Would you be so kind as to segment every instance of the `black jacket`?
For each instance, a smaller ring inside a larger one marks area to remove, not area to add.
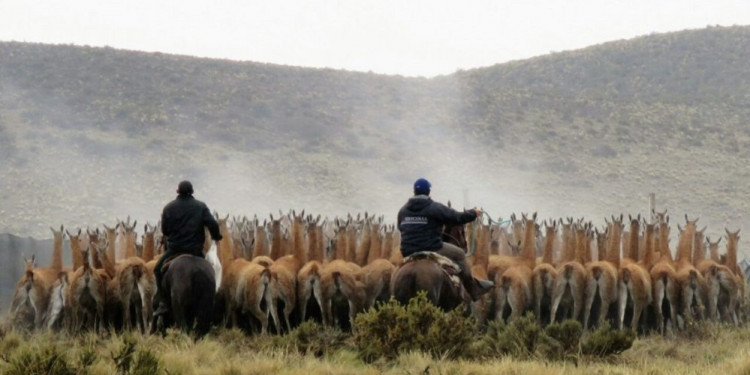
[[[217,221],[211,214],[206,204],[193,198],[192,195],[179,195],[176,199],[166,205],[163,210],[161,219],[163,236],[167,237],[167,249],[177,253],[201,254],[205,240],[205,234],[204,227],[208,228],[212,239],[217,241],[222,239]]]
[[[476,219],[476,212],[472,210],[463,212],[454,210],[423,195],[418,195],[409,199],[407,203],[401,208],[398,214],[398,226],[401,233],[401,252],[405,257],[419,251],[434,251],[443,248],[442,236],[443,224],[462,224],[470,222]]]

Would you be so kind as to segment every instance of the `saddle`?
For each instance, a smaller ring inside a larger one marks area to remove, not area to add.
[[[460,290],[462,285],[460,278],[458,276],[461,270],[459,265],[449,258],[432,251],[423,251],[421,252],[417,252],[404,258],[402,265],[419,260],[428,260],[437,263],[448,276],[454,285]]]

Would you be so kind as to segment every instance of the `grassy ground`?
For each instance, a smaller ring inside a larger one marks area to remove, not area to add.
[[[197,342],[178,332],[170,332],[166,337],[134,335],[84,334],[74,336],[48,333],[28,335],[13,331],[3,331],[0,343],[0,373],[9,374],[47,373],[52,374],[181,374],[220,375],[279,374],[310,375],[325,374],[574,374],[750,374],[750,327],[738,328],[708,324],[688,334],[643,337],[637,340],[632,348],[617,356],[601,359],[579,357],[567,362],[550,362],[540,358],[529,360],[518,360],[510,357],[486,358],[479,360],[439,360],[422,353],[403,353],[393,361],[378,361],[367,364],[358,358],[356,348],[348,343],[319,357],[310,352],[304,355],[288,337],[268,336],[247,336],[236,330],[220,330]]]

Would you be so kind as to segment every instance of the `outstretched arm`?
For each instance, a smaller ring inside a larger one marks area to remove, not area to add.
[[[474,221],[477,217],[481,216],[482,212],[480,209],[475,208],[464,211],[458,211],[446,206],[440,203],[440,215],[443,223],[455,225],[468,223]]]

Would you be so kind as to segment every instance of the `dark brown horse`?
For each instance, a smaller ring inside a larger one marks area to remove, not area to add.
[[[198,337],[203,336],[209,331],[214,311],[214,302],[216,286],[214,271],[210,263],[203,258],[190,255],[183,255],[175,258],[171,261],[165,271],[159,288],[163,288],[169,308],[170,312],[163,323],[162,330],[173,324],[187,333],[194,331]],[[156,330],[156,320],[152,326],[152,331]]]
[[[409,300],[417,295],[419,291],[426,291],[428,300],[445,311],[451,310],[462,304],[469,302],[468,294],[460,283],[456,284],[451,278],[448,272],[437,262],[427,257],[405,263],[394,272],[391,281],[391,295],[402,304],[406,304]],[[443,235],[443,241],[453,244],[466,250],[467,246],[464,225],[444,226]]]

